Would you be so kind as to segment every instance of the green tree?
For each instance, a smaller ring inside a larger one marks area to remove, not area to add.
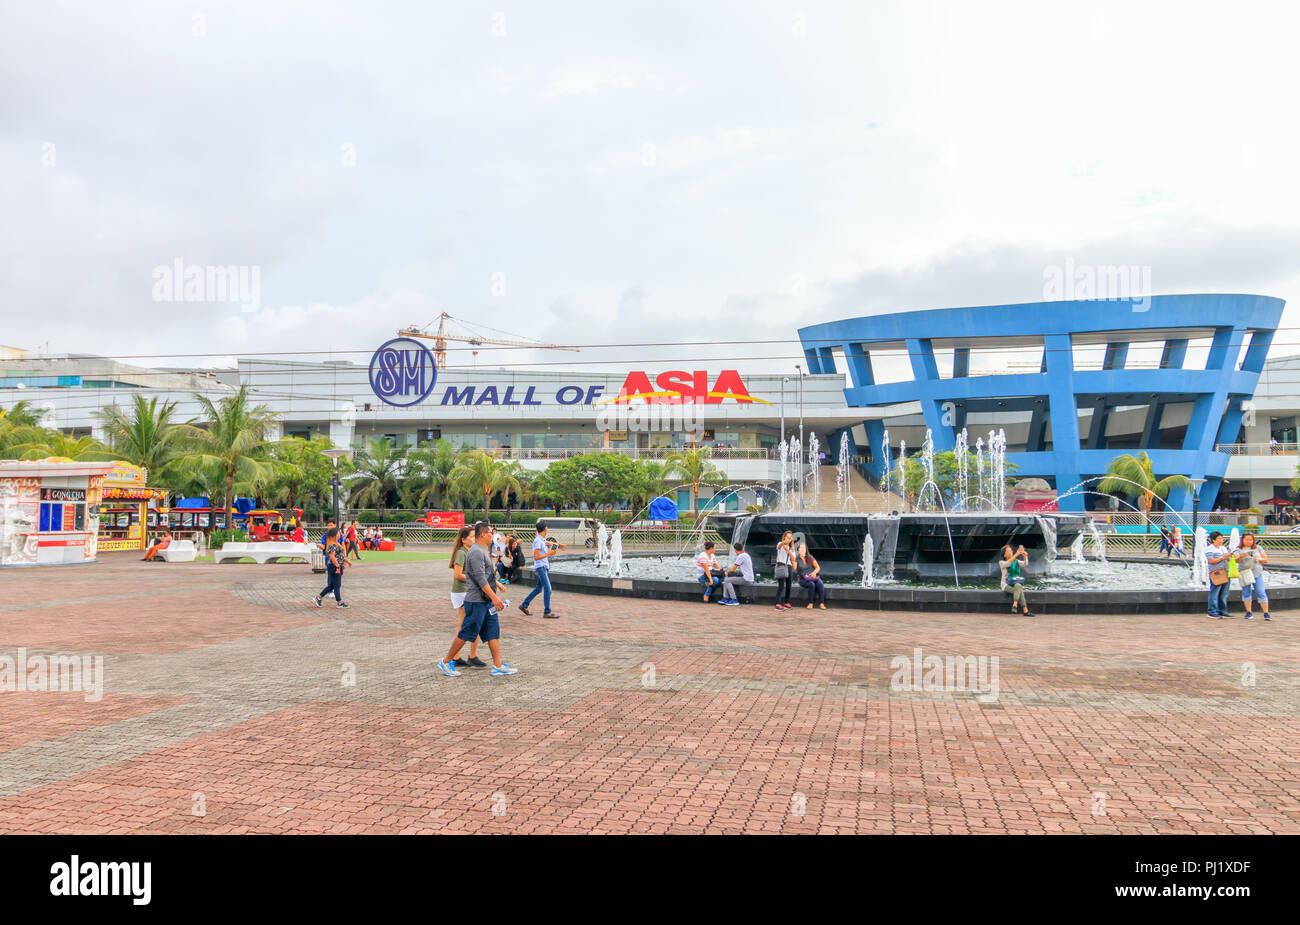
[[[0,408],[0,424],[6,425],[10,427],[39,427],[40,416],[29,400],[20,400],[8,408]]]
[[[942,498],[942,506],[951,510],[957,498],[960,468],[954,451],[942,451],[934,454],[934,482]],[[919,454],[903,459],[890,475],[890,483],[895,486],[902,485],[904,493],[914,504],[922,499],[922,491],[928,479],[926,468]],[[972,498],[978,494],[978,461],[974,454],[968,453],[966,459],[967,496]],[[1005,466],[1008,477],[1019,469],[1017,465],[1007,460]],[[1017,479],[1007,477],[1007,487],[1014,485]],[[986,483],[992,481],[991,473],[985,472]]]
[[[180,423],[173,421],[176,402],[165,402],[160,405],[157,396],[146,400],[143,395],[135,394],[127,411],[117,405],[110,405],[97,410],[95,414],[102,424],[115,456],[148,470],[153,484],[160,484],[165,480],[167,467],[182,453],[186,431]]]
[[[538,493],[558,504],[576,505],[583,501],[592,507],[634,500],[644,493],[645,472],[632,458],[622,454],[596,452],[581,454],[551,463],[538,479]]]
[[[1159,480],[1154,472],[1151,459],[1145,451],[1135,455],[1125,454],[1114,457],[1107,468],[1106,477],[1098,485],[1099,492],[1136,497],[1145,522],[1149,522],[1149,517],[1155,498],[1166,500],[1171,489],[1177,487],[1191,488],[1192,483],[1187,477],[1180,475],[1171,475]]]
[[[201,424],[182,424],[188,445],[188,450],[179,465],[191,471],[198,467],[217,466],[224,488],[223,505],[233,516],[236,480],[242,484],[255,486],[265,483],[270,473],[266,460],[267,432],[277,416],[266,404],[251,405],[247,386],[241,386],[235,394],[213,401],[207,396],[195,393],[194,397],[201,407],[204,419]]]
[[[457,465],[459,455],[449,440],[438,440],[431,446],[420,447],[407,454],[407,475],[402,491],[404,505],[414,508],[448,509],[454,500],[458,501],[460,493],[452,479],[452,474]]]
[[[638,510],[648,506],[653,499],[665,494],[668,489],[670,480],[668,475],[670,468],[667,462],[648,459],[638,460],[638,466],[640,470],[640,482],[638,494],[634,500],[634,505]]]
[[[357,453],[354,462],[351,482],[351,500],[353,505],[359,507],[374,507],[382,519],[390,497],[400,489],[406,466],[406,449],[393,443],[386,438],[377,438]]]
[[[709,446],[690,449],[684,449],[669,456],[667,460],[668,465],[666,473],[669,478],[676,478],[691,487],[693,512],[698,516],[699,508],[699,487],[704,483],[726,486],[729,481],[725,473],[711,463]]]
[[[267,502],[278,508],[300,508],[306,511],[312,508],[311,495],[316,497],[315,509],[320,513],[330,507],[331,490],[330,486],[334,468],[333,460],[321,454],[323,450],[331,449],[332,444],[327,436],[315,436],[310,439],[287,437],[268,446],[270,475],[261,490]],[[344,458],[338,461],[340,477],[351,470],[351,464]]]
[[[6,451],[9,458],[36,460],[52,457],[61,457],[78,461],[105,461],[113,459],[114,455],[110,449],[91,437],[73,437],[54,430],[39,428],[19,428],[21,438],[9,446]]]
[[[451,474],[451,481],[467,492],[474,492],[482,497],[484,517],[486,517],[493,497],[499,493],[504,497],[509,491],[522,492],[520,480],[520,468],[518,462],[501,460],[481,450],[472,450],[461,455]]]

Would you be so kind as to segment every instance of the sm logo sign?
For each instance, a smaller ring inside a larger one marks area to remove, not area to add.
[[[430,394],[436,384],[437,368],[433,355],[422,343],[408,338],[397,338],[387,342],[374,353],[369,368],[370,384],[375,395],[389,405],[404,407],[418,404]]]

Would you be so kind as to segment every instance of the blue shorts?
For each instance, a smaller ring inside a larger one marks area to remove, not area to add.
[[[464,601],[465,615],[457,638],[472,643],[477,637],[486,643],[500,638],[499,618],[497,612],[490,602],[478,602]]]

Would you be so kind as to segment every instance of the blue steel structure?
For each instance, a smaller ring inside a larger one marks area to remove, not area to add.
[[[1030,411],[1031,417],[1024,449],[1009,449],[1007,459],[1018,466],[1017,477],[1041,476],[1064,492],[1085,478],[1103,474],[1112,458],[1122,452],[1148,452],[1157,475],[1181,474],[1207,479],[1199,495],[1202,509],[1212,508],[1227,467],[1228,457],[1215,444],[1235,442],[1249,401],[1253,395],[1284,306],[1281,299],[1255,295],[1191,294],[1130,299],[1062,301],[914,311],[826,322],[798,330],[810,373],[836,373],[836,352],[842,353],[852,385],[844,391],[849,406],[869,408],[917,401],[938,451],[950,450],[969,413]],[[970,351],[1042,345],[1039,372],[969,376]],[[1139,448],[1107,449],[1106,420],[1112,408],[1147,405]],[[876,384],[871,352],[907,350],[913,380]],[[1191,403],[1190,420],[1179,448],[1160,448],[1161,413],[1167,405]],[[1127,350],[1132,343],[1164,343],[1159,368],[1126,369]],[[878,418],[863,421],[873,457],[869,467],[876,478],[883,474],[883,421]],[[1106,346],[1101,370],[1075,369],[1072,348],[1082,344]],[[1183,368],[1190,340],[1207,339],[1210,345],[1204,368]],[[1175,489],[1168,500],[1172,509],[1191,510],[1190,492]],[[953,376],[941,379],[935,355],[952,350]],[[1062,511],[1083,511],[1084,495],[1078,494],[1060,500]],[[1079,409],[1094,409],[1088,433],[1080,434]]]

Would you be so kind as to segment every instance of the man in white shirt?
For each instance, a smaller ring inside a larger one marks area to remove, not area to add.
[[[723,593],[719,603],[726,605],[735,606],[740,604],[735,587],[738,584],[754,584],[754,576],[752,560],[740,542],[732,545],[736,553],[732,564],[726,571],[726,577],[723,583]]]
[[[697,579],[704,587],[703,602],[708,603],[714,590],[721,588],[724,573],[714,554],[715,544],[710,541],[705,543],[703,550],[696,558]]]
[[[565,549],[564,544],[558,542],[552,547],[546,536],[548,527],[544,521],[538,521],[536,525],[536,534],[533,546],[533,563],[535,579],[535,586],[520,605],[520,612],[526,615],[530,615],[527,607],[539,593],[543,594],[544,618],[555,619],[559,616],[551,610],[551,601],[552,589],[549,578],[549,559],[559,551]]]

